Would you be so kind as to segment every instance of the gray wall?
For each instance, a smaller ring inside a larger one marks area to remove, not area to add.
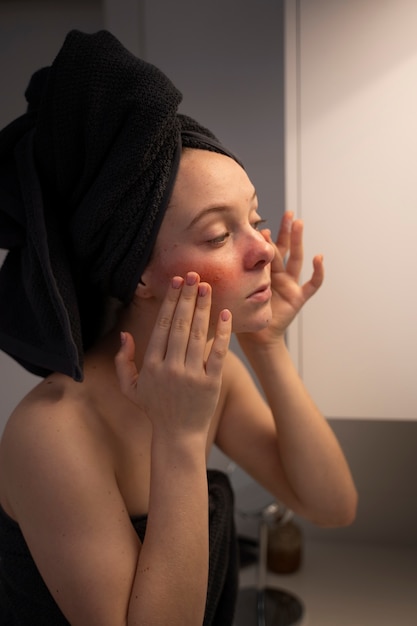
[[[228,145],[241,156],[259,192],[262,213],[268,217],[270,227],[275,231],[283,208],[284,188],[283,137],[282,3],[265,0],[236,0],[199,3],[194,0],[173,1],[149,0],[142,2],[139,49],[143,56],[165,70],[185,95],[181,109],[208,126]],[[412,484],[417,468],[417,423],[338,420],[332,424],[350,461],[360,494],[359,518],[352,528],[334,531],[321,531],[302,521],[306,536],[332,539],[408,543],[417,543],[417,512]],[[23,92],[30,74],[41,65],[50,63],[58,50],[67,31],[73,27],[91,31],[115,24],[115,32],[123,41],[123,26],[112,21],[112,11],[104,11],[112,2],[102,3],[98,0],[36,1],[0,1],[0,73],[3,87],[0,105],[0,127],[24,111]],[[0,432],[13,406],[37,379],[25,372],[4,354],[0,352]],[[236,488],[239,507],[247,510],[266,502],[267,496],[242,473],[235,471],[232,475]],[[212,463],[226,468],[229,461],[219,454],[213,454]],[[254,524],[241,527],[254,533]],[[122,6],[123,1],[112,3]]]

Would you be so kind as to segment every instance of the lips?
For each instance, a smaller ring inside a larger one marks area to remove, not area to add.
[[[248,299],[254,300],[261,301],[269,300],[272,295],[271,289],[270,287],[270,283],[268,282],[261,286],[251,293],[249,295],[247,298]]]

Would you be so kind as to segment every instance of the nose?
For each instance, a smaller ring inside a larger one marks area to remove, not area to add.
[[[275,253],[273,245],[267,241],[261,231],[252,230],[250,236],[249,235],[246,243],[245,262],[246,269],[260,269],[272,262]]]

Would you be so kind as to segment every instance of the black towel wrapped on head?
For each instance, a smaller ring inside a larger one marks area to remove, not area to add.
[[[112,296],[128,304],[148,261],[175,181],[182,146],[213,150],[236,158],[221,145],[213,134],[192,119],[177,113],[182,95],[168,78],[156,67],[134,56],[108,31],[89,34],[71,30],[52,65],[35,73],[26,92],[28,111],[0,132],[0,247],[10,250],[0,272],[0,347],[31,372],[43,377],[55,370],[82,381],[84,353],[96,340],[105,297]]]

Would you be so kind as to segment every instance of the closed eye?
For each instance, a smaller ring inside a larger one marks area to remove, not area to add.
[[[212,239],[208,240],[208,244],[215,246],[220,246],[225,243],[226,240],[230,237],[231,233],[230,232],[226,232]],[[259,219],[252,223],[251,225],[254,230],[260,230],[261,226],[267,221],[264,219]]]
[[[207,244],[208,243],[215,246],[218,245],[225,243],[226,239],[230,237],[230,233],[228,232],[223,233],[225,234],[219,235],[219,236],[209,240],[208,240]]]

